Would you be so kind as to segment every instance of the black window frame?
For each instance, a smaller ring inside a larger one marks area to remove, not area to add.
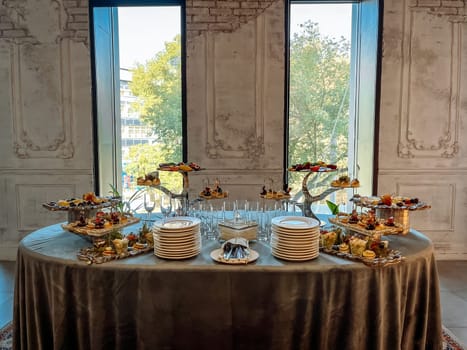
[[[284,133],[283,137],[284,141],[283,158],[283,183],[288,184],[288,174],[287,169],[289,165],[288,162],[289,155],[288,151],[289,145],[289,119],[288,115],[289,111],[290,75],[290,22],[291,4],[352,4],[365,3],[365,0],[285,0],[285,13],[284,30],[285,34],[284,43],[285,60],[284,79]],[[375,86],[374,112],[373,156],[372,187],[372,195],[377,195],[378,179],[379,160],[378,156],[379,152],[379,138],[381,83],[382,47],[382,37],[384,4],[384,0],[374,0],[378,7],[377,12],[377,26],[376,53]]]
[[[93,155],[94,175],[94,190],[97,194],[101,186],[99,179],[99,166],[100,158],[98,150],[99,139],[98,130],[97,95],[96,76],[95,43],[94,22],[93,9],[101,7],[111,8],[112,7],[157,7],[180,6],[180,20],[181,26],[180,30],[181,46],[181,82],[182,136],[182,161],[187,162],[187,111],[186,54],[186,5],[185,0],[89,0],[88,6],[89,20],[89,29],[91,60],[91,77],[92,99]]]

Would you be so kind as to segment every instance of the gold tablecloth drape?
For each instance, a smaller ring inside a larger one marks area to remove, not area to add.
[[[397,265],[375,268],[323,254],[314,260],[300,263],[285,262],[271,256],[269,247],[261,242],[251,246],[261,254],[256,263],[245,265],[221,265],[211,260],[209,253],[220,245],[215,242],[204,242],[202,253],[195,258],[182,261],[162,260],[151,254],[90,266],[75,258],[79,249],[89,244],[81,238],[63,231],[58,224],[31,233],[21,241],[18,252],[14,310],[14,349],[213,349],[278,349],[370,349],[390,350],[441,349],[441,319],[438,276],[431,241],[419,232],[412,231],[406,236],[389,237],[391,247],[399,249],[408,260]]]

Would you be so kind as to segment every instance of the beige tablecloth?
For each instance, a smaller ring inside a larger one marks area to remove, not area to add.
[[[381,268],[371,268],[361,264],[322,254],[316,260],[300,263],[289,263],[272,257],[268,246],[257,242],[251,246],[261,254],[257,262],[244,266],[223,265],[212,261],[208,253],[220,245],[215,242],[205,243],[200,256],[183,261],[163,260],[149,254],[99,265],[88,265],[76,259],[76,251],[89,244],[79,237],[63,231],[58,224],[34,232],[23,239],[18,250],[14,313],[14,349],[223,349],[278,349],[386,349],[441,349],[441,322],[438,278],[432,243],[423,234],[413,231],[406,236],[389,237],[392,248],[398,248],[408,259],[402,264]]]

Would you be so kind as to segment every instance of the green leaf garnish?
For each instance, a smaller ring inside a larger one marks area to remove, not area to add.
[[[328,200],[326,200],[327,205],[333,215],[337,215],[339,212],[339,206],[336,204]]]

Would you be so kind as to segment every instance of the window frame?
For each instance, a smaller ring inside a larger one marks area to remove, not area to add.
[[[286,0],[285,9],[285,41],[284,98],[284,132],[283,183],[288,184],[289,134],[289,106],[290,84],[290,22],[291,8],[292,4],[354,4],[353,9],[352,27],[351,62],[351,73],[350,106],[351,108],[350,115],[357,114],[353,117],[356,130],[354,134],[355,143],[358,143],[360,129],[358,113],[360,112],[361,92],[360,80],[362,81],[360,66],[362,58],[361,46],[362,32],[362,27],[366,25],[367,16],[366,9],[369,8],[373,15],[377,15],[376,22],[377,27],[374,40],[371,44],[375,45],[374,60],[375,69],[370,76],[370,81],[374,83],[374,94],[373,103],[374,107],[371,111],[367,110],[366,113],[373,112],[373,131],[372,135],[373,139],[373,153],[371,159],[371,194],[376,195],[378,186],[378,175],[379,131],[381,80],[382,42],[383,12],[383,0],[370,0],[370,1],[358,0]],[[356,170],[359,165],[359,159],[357,153],[352,162],[349,158],[349,164]],[[359,146],[354,144],[355,152],[358,152]],[[376,10],[369,7],[376,6]]]
[[[94,188],[95,193],[100,193],[105,186],[101,183],[99,170],[100,166],[98,118],[98,109],[96,75],[96,60],[95,43],[94,20],[94,8],[140,7],[159,7],[180,6],[180,29],[181,51],[181,94],[182,140],[182,161],[187,162],[187,114],[186,52],[186,4],[184,0],[89,0],[88,6],[89,16],[90,49],[91,53],[91,80],[92,96],[93,158],[94,170],[93,168]],[[115,92],[114,105],[118,105],[121,96],[116,93],[120,91],[119,78],[119,67],[113,66],[113,81],[114,85],[113,89]],[[113,166],[113,185],[120,191],[122,190],[121,175],[116,173],[121,167],[120,163],[120,168]],[[113,144],[114,152],[116,148],[121,148],[121,135],[119,140]],[[120,113],[113,113],[114,119],[119,119],[117,124],[120,126]],[[115,51],[118,50],[118,41],[114,51],[113,61],[115,61]],[[120,152],[120,161],[121,162],[121,149]]]

